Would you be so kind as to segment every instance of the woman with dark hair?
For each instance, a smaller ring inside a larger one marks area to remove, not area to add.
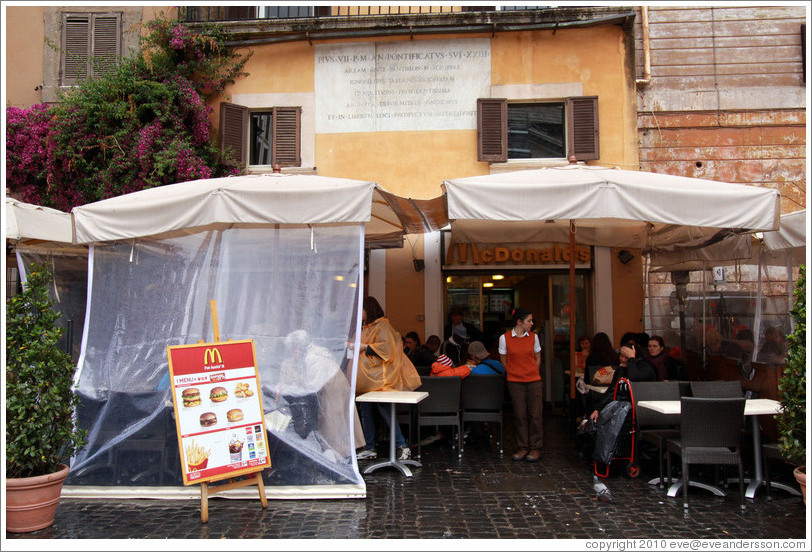
[[[362,304],[362,328],[356,387],[356,395],[372,391],[411,391],[417,388],[421,382],[420,377],[412,363],[404,353],[401,336],[391,325],[378,301],[373,296],[366,296]],[[357,454],[358,459],[376,459],[375,439],[376,433],[373,407],[373,403],[361,403],[359,412],[366,442],[365,449]],[[396,431],[396,442],[398,458],[404,460],[410,458],[410,451],[398,425]],[[382,403],[376,403],[383,417],[388,423],[390,418],[388,410]]]
[[[665,346],[664,339],[658,335],[651,335],[648,341],[647,350],[644,354],[644,359],[653,367],[658,381],[676,380],[680,379],[680,366],[677,360],[669,355]]]
[[[536,462],[540,459],[543,440],[542,413],[543,405],[543,389],[540,372],[541,348],[538,335],[532,332],[534,321],[532,313],[525,308],[516,308],[512,314],[513,329],[500,336],[498,348],[502,364],[506,367],[507,384],[516,418],[517,438],[518,451],[511,458],[516,461],[524,459],[530,462]]]
[[[613,347],[610,339],[605,332],[599,332],[594,335],[591,345],[590,353],[585,362],[585,383],[592,383],[596,372],[601,368],[609,366],[615,366],[619,364],[619,359],[618,354]]]

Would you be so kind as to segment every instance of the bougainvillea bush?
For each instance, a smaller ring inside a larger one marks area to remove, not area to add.
[[[210,118],[212,110],[205,101],[222,93],[226,86],[245,74],[242,69],[251,53],[241,53],[226,45],[227,34],[214,24],[192,30],[177,21],[157,19],[147,23],[140,51],[124,60],[106,75],[85,81],[64,95],[60,103],[52,106],[41,104],[25,109],[7,107],[7,188],[24,201],[68,211],[75,206],[160,185],[232,174],[240,171],[226,163],[213,140]]]

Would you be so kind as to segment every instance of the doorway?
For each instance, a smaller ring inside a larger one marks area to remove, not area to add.
[[[480,329],[485,337],[485,347],[498,359],[498,337],[511,329],[512,308],[521,307],[531,310],[536,321],[533,331],[538,333],[543,348],[542,375],[545,385],[545,400],[554,408],[564,408],[569,394],[569,380],[563,376],[569,368],[569,317],[572,310],[569,304],[569,274],[565,271],[537,271],[512,271],[494,272],[448,271],[445,275],[445,314],[455,307],[463,309],[464,320]],[[592,312],[588,282],[590,272],[585,270],[575,273],[575,337],[591,333]]]

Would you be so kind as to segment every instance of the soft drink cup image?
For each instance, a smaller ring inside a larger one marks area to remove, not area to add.
[[[236,434],[232,434],[232,437],[229,443],[229,447],[230,459],[232,463],[240,462],[242,458],[242,454],[243,442],[237,438]]]

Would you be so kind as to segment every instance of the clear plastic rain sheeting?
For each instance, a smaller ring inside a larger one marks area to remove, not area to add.
[[[63,331],[59,343],[62,350],[70,353],[75,362],[79,359],[82,332],[85,314],[87,291],[87,249],[61,247],[47,248],[18,246],[16,250],[17,264],[20,270],[21,280],[24,284],[33,265],[44,265],[52,273],[52,280],[48,290],[49,297],[53,302],[55,310],[61,314],[56,323]]]
[[[68,485],[172,486],[183,485],[169,378],[166,346],[214,341],[211,301],[215,301],[220,340],[254,339],[272,464],[263,474],[268,495],[295,498],[301,496],[326,497],[365,496],[365,486],[355,463],[353,371],[347,344],[357,330],[358,292],[362,266],[362,225],[290,226],[217,229],[163,240],[141,239],[91,247],[91,292],[76,387],[81,403],[77,415],[80,426],[88,430],[89,444],[74,458]]]

